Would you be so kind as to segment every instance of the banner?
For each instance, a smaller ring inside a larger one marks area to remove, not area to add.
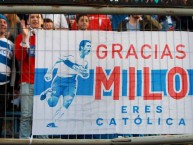
[[[193,40],[193,33],[176,31],[172,32],[144,32],[140,31],[132,32],[116,32],[94,31],[48,31],[40,30],[37,35],[36,48],[35,89],[33,113],[33,135],[48,134],[111,134],[115,133],[128,134],[180,134],[193,133]]]

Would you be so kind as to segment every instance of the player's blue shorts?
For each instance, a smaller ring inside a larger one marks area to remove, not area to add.
[[[48,100],[48,105],[51,107],[55,107],[57,104],[60,96],[62,95],[63,97],[63,106],[66,108],[68,108],[72,102],[76,93],[76,75],[75,77],[71,77],[65,78],[59,77],[57,76],[53,81],[51,88],[52,89],[51,92],[51,96]],[[69,96],[71,97],[66,97]]]
[[[76,82],[77,84],[76,76],[74,77],[63,78],[61,77],[56,77],[53,81],[51,88],[52,88],[52,95],[56,97],[60,97],[61,95],[66,96],[70,96],[74,97],[76,93]]]

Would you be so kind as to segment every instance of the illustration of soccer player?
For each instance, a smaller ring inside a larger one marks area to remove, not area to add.
[[[66,109],[68,109],[72,102],[76,94],[77,86],[77,77],[79,76],[83,78],[84,79],[88,78],[89,76],[88,62],[85,57],[90,53],[91,49],[91,41],[87,40],[82,40],[79,45],[79,53],[78,58],[76,55],[76,57],[71,55],[67,56],[65,56],[54,63],[52,67],[47,70],[47,72],[44,77],[45,81],[52,81],[51,87],[44,91],[40,94],[40,100],[46,100],[50,108],[51,107],[55,107],[59,101],[59,97],[62,96],[63,98],[63,106],[58,109],[55,113],[53,117],[53,122],[47,124],[47,127],[57,127],[56,122],[57,120],[63,116]],[[53,72],[54,68],[57,68],[57,73],[53,79]]]

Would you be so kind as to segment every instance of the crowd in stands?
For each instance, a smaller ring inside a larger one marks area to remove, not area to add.
[[[35,35],[36,29],[52,30],[86,30],[109,31],[182,31],[193,31],[193,16],[180,16],[140,15],[120,15],[84,14],[71,15],[59,14],[25,14],[21,15],[13,14],[0,14],[0,46],[9,54],[9,58],[0,53],[1,68],[0,69],[0,115],[0,133],[3,131],[2,127],[4,123],[4,119],[6,115],[4,110],[16,110],[21,111],[20,131],[19,138],[29,138],[31,133],[33,98],[34,89],[33,88],[34,80],[35,58]],[[10,100],[16,99],[15,96],[20,96],[21,110],[17,108],[19,107],[14,108],[14,104],[7,106],[5,102],[11,102]],[[2,73],[7,71],[7,67],[9,69],[8,73]],[[1,133],[0,137],[5,137]],[[42,138],[47,138],[47,136],[43,136]]]

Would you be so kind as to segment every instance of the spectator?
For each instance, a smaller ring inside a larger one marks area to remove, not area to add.
[[[112,19],[111,20],[112,24],[112,28],[115,32],[118,28],[118,26],[120,22],[128,18],[128,15],[124,14],[125,15],[115,14],[113,16],[112,14]]]
[[[25,139],[30,137],[32,128],[32,117],[33,105],[34,85],[34,80],[35,60],[35,35],[36,29],[41,29],[41,27],[43,23],[43,18],[41,14],[29,14],[28,20],[28,28],[26,28],[25,23],[22,23],[23,32],[17,36],[15,43],[15,53],[16,59],[20,61],[21,65],[21,72],[20,87],[21,107],[21,115],[20,128],[20,132],[19,137]]]
[[[16,14],[4,14],[7,18],[7,36],[6,36],[8,40],[12,41],[12,43],[14,43],[17,36],[19,34],[23,31],[22,30],[20,19]],[[14,105],[11,102],[14,100],[18,93],[19,87],[19,75],[20,77],[19,68],[19,63],[14,58],[13,64],[14,62],[14,66],[11,70],[15,72],[13,76],[12,74],[13,80],[13,82],[11,82],[11,86],[13,86],[14,87],[10,87],[9,92],[10,96],[9,94],[9,99],[6,101],[8,102],[7,105],[7,109],[11,111],[15,110],[14,109]],[[18,100],[20,99],[18,98],[17,98]],[[16,111],[16,108],[15,109]]]
[[[4,15],[0,14],[0,47],[1,51],[0,56],[0,61],[1,65],[0,70],[0,138],[2,138],[3,137],[1,133],[2,133],[2,127],[4,124],[6,113],[5,115],[6,109],[6,102],[8,95],[9,84],[11,80],[12,69],[13,51],[13,43],[7,39],[6,39],[7,23],[8,20],[7,19]]]
[[[44,18],[43,21],[43,29],[46,30],[53,30],[54,29],[54,25],[52,20],[48,18]]]
[[[118,31],[145,31],[156,30],[160,30],[162,29],[162,25],[156,20],[150,16],[148,15],[144,15],[143,17],[140,15],[130,15],[129,20],[125,20],[120,23],[118,29]]]
[[[7,37],[7,38],[13,42],[14,44],[16,36],[22,32],[22,29],[20,19],[16,14],[3,14],[7,17],[8,21],[8,25],[7,32],[8,30]]]
[[[91,15],[89,15],[90,23],[89,29],[92,30],[99,30],[108,31],[112,31],[111,21],[109,17],[110,16],[104,15],[103,15],[99,14],[101,15],[95,14]]]
[[[71,30],[73,25],[76,20],[76,15],[75,15],[69,14],[71,15],[66,15],[67,20],[69,24],[69,29]]]
[[[172,31],[176,30],[179,24],[179,18],[176,16],[158,16],[158,20],[162,25],[162,30],[165,31]]]
[[[104,15],[92,14],[94,15],[88,15],[89,17],[89,26],[88,30],[99,30],[108,31],[112,31],[111,21],[109,17],[110,16]],[[76,23],[75,21],[72,27],[72,30],[77,30]]]
[[[43,18],[48,18],[52,20],[54,24],[54,28],[56,29],[60,29],[67,30],[69,28],[66,18],[64,14],[43,14]]]
[[[84,14],[79,14],[81,15],[77,15],[76,20],[76,22],[77,30],[88,30],[89,24],[89,19],[88,15]]]

